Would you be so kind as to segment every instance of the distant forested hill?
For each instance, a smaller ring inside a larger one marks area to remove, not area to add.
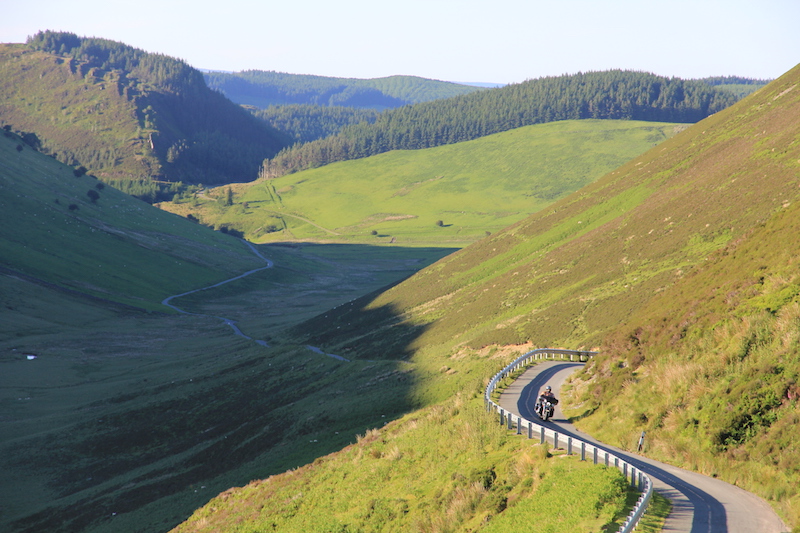
[[[271,71],[250,70],[236,73],[210,72],[204,74],[208,86],[222,92],[235,103],[263,108],[273,105],[308,104],[323,106],[339,106],[376,109],[380,110],[467,94],[483,90],[482,88],[412,76],[395,76],[371,79],[360,79],[290,74]]]
[[[290,105],[274,105],[264,109],[250,109],[254,115],[288,136],[298,143],[305,143],[337,134],[346,126],[361,123],[374,123],[379,115],[378,110],[336,106],[325,106],[310,104],[292,104]]]
[[[365,122],[346,127],[337,135],[286,149],[271,160],[265,161],[262,176],[273,177],[342,160],[356,159],[396,149],[418,149],[464,141],[532,124],[571,119],[620,119],[693,123],[729,106],[738,99],[734,94],[698,81],[661,77],[649,73],[614,70],[556,77],[546,77],[504,87],[386,111],[380,114],[374,123]]]
[[[78,37],[74,34],[48,31],[36,34],[24,45],[0,45],[0,122],[15,131],[32,134],[41,150],[70,165],[86,167],[89,172],[127,192],[152,201],[160,191],[174,187],[174,182],[216,184],[251,180],[257,173],[264,158],[273,156],[292,141],[206,85],[201,73],[182,61],[163,55],[150,53],[110,40]]]

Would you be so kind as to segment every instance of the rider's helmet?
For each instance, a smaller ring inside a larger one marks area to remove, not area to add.
[[[551,392],[551,388],[550,386],[546,386],[545,389],[547,392]]]

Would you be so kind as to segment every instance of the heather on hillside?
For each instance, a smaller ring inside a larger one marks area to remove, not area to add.
[[[800,278],[797,259],[800,248],[798,204],[787,205],[744,236],[709,257],[708,261],[674,286],[656,297],[602,343],[602,356],[584,370],[575,386],[576,415],[593,414],[583,423],[593,434],[609,442],[630,440],[632,436],[646,430],[649,440],[648,455],[744,486],[775,502],[791,523],[800,524],[800,452],[795,441],[800,415]]]

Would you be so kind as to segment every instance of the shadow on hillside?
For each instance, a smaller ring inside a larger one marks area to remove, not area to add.
[[[343,244],[275,243],[265,248],[268,256],[270,247],[302,248],[310,253],[342,263],[351,262],[374,267],[373,276],[384,280],[389,283],[326,311],[287,330],[288,336],[295,342],[320,348],[325,352],[351,359],[374,360],[405,360],[411,353],[410,345],[422,332],[422,327],[403,322],[400,312],[391,305],[372,306],[371,302],[382,293],[399,284],[423,268],[458,250],[457,248],[420,248],[396,246],[375,246],[356,244]],[[354,275],[338,282],[333,273],[330,277],[330,283],[335,284],[337,289],[343,283],[359,283],[355,276],[365,276],[363,269],[353,268]],[[319,287],[320,292],[334,288]]]
[[[12,457],[28,475],[53,491],[53,497],[19,512],[9,525],[17,531],[85,532],[124,531],[134,521],[142,531],[167,530],[182,521],[212,497],[226,489],[310,463],[353,442],[360,435],[419,407],[414,397],[415,376],[406,362],[425,327],[404,322],[400,313],[390,305],[371,307],[370,302],[388,287],[384,286],[284,331],[279,342],[269,348],[255,347],[230,352],[228,343],[206,344],[200,328],[189,342],[172,337],[165,344],[149,343],[146,350],[163,355],[137,368],[137,379],[118,378],[115,396],[85,402],[72,418],[23,440]],[[395,279],[391,286],[454,250],[430,248],[426,250],[356,245],[279,244],[271,247],[303,246],[331,259],[332,264],[386,262],[384,273],[371,279],[373,289],[381,279]],[[115,333],[110,330],[109,337],[93,338],[99,350],[114,343]],[[74,394],[91,398],[91,382],[75,387]],[[111,375],[118,359],[110,356],[102,361]],[[181,324],[198,320],[197,328],[207,327],[207,320],[185,316]],[[324,355],[305,349],[306,345],[320,347]],[[313,262],[309,268],[319,274],[321,263]],[[330,286],[341,282],[341,277],[330,276]],[[362,278],[352,280],[354,296]],[[179,353],[186,365],[171,362]],[[231,334],[231,345],[245,342]],[[300,255],[294,269],[305,266]],[[270,246],[260,247],[267,258]],[[334,353],[349,361],[325,356]]]
[[[301,343],[320,347],[327,353],[333,353],[349,360],[380,360],[387,361],[406,360],[412,353],[411,344],[425,331],[425,326],[404,323],[400,314],[391,306],[368,307],[369,303],[385,289],[382,289],[363,297],[342,305],[292,328],[291,335],[297,337]]]

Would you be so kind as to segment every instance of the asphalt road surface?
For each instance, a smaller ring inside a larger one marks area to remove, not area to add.
[[[790,530],[764,500],[742,489],[719,480],[662,463],[606,445],[579,431],[567,422],[559,405],[550,421],[542,422],[534,412],[534,407],[539,391],[549,384],[555,391],[559,391],[564,380],[582,364],[567,362],[549,361],[532,366],[501,394],[499,404],[505,410],[558,431],[561,435],[577,437],[619,456],[650,476],[653,481],[654,489],[672,502],[673,508],[662,531],[669,532],[713,533],[784,533]]]

